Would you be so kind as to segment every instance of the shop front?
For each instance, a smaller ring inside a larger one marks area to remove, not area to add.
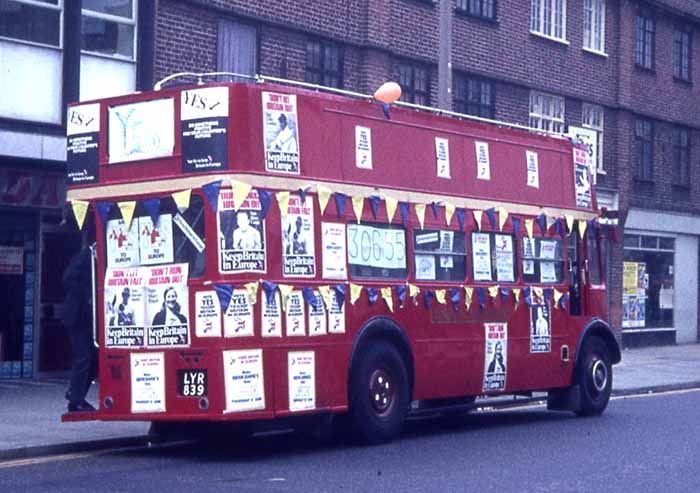
[[[622,322],[623,344],[628,347],[633,346],[698,342],[698,233],[700,229],[700,218],[690,216],[635,209],[631,209],[626,220],[623,243]]]

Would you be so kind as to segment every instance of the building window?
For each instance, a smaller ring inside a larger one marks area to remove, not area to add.
[[[496,0],[456,0],[456,7],[459,12],[465,13],[471,16],[480,17],[490,19],[495,19],[496,15]]]
[[[688,129],[681,127],[674,127],[672,134],[673,156],[673,185],[689,188],[690,184],[689,172],[690,154],[690,142]]]
[[[604,40],[605,30],[605,9],[606,7],[605,0],[584,0],[584,47],[591,50],[603,53],[605,50]]]
[[[635,59],[636,65],[648,69],[653,69],[654,45],[654,33],[655,31],[653,19],[640,15],[637,17],[636,36]]]
[[[245,24],[228,20],[220,20],[218,29],[217,50],[217,71],[253,76],[257,71],[257,32],[255,27]],[[234,81],[247,82],[251,79],[240,77],[222,76],[221,81]]]
[[[653,122],[645,119],[637,119],[635,122],[634,154],[635,158],[635,178],[639,180],[644,180],[649,181],[653,180]]]
[[[82,0],[82,37],[81,48],[83,52],[102,55],[124,60],[135,61],[136,43],[136,2],[132,0]]]
[[[674,77],[688,81],[690,80],[690,56],[691,36],[689,32],[676,30],[674,37]]]
[[[566,0],[531,0],[531,31],[535,33],[556,39],[565,40],[566,32]]]
[[[401,101],[427,106],[430,104],[430,79],[429,70],[424,67],[407,63],[400,63],[398,66],[398,77],[399,83],[402,89]]]
[[[0,37],[15,40],[31,42],[60,48],[62,44],[62,0],[55,0],[48,2],[40,2],[28,0],[0,0]]]
[[[484,79],[466,76],[456,75],[455,80],[454,95],[455,111],[466,114],[493,119],[495,115],[494,90],[494,84],[490,81]]]
[[[562,133],[564,128],[564,98],[558,96],[532,91],[530,95],[529,122],[530,127],[545,131]]]
[[[322,85],[327,87],[342,88],[343,84],[343,77],[342,73],[343,57],[342,49],[337,44],[325,41],[311,40],[307,42],[306,53],[306,65],[305,78],[306,82]]]
[[[596,158],[595,169],[597,173],[605,173],[603,158],[603,143],[604,121],[604,108],[601,106],[584,103],[582,107],[582,126],[596,131],[597,135],[596,150]]]

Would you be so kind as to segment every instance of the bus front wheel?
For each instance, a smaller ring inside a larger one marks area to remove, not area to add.
[[[399,352],[393,345],[382,341],[376,342],[372,341],[364,348],[352,370],[350,377],[349,401],[350,409],[350,422],[353,434],[361,443],[372,444],[387,442],[399,435],[409,402],[409,392],[408,377],[404,362]]]
[[[612,367],[609,351],[605,343],[597,337],[589,337],[584,341],[583,350],[577,372],[580,394],[580,409],[576,412],[580,416],[587,416],[600,415],[606,408],[610,397],[612,386]]]

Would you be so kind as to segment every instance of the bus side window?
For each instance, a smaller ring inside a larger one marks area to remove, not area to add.
[[[526,236],[522,238],[522,257],[523,279],[525,283],[556,284],[562,283],[564,279],[564,265],[563,244],[562,240],[553,238],[529,238]]]
[[[465,234],[459,231],[426,229],[420,230],[415,229],[413,233],[413,244],[415,271],[415,279],[430,281],[434,280],[462,282],[466,279],[466,245]]]
[[[516,282],[515,257],[515,237],[511,234],[480,232],[471,232],[472,252],[472,275],[474,281],[494,281],[509,283]]]
[[[578,254],[579,252],[577,234],[571,234],[568,238],[568,264],[569,286],[569,309],[571,315],[580,315],[581,311],[581,303],[580,296],[581,292],[578,271]]]
[[[600,256],[598,240],[593,233],[587,234],[588,248],[588,270],[589,280],[592,285],[601,285],[603,281],[602,276],[602,272],[600,264]]]
[[[372,223],[365,223],[359,224],[347,223],[347,252],[350,277],[354,279],[406,279],[408,275],[406,240],[406,231],[402,226]]]

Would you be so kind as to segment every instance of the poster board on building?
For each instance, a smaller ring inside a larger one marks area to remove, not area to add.
[[[622,328],[637,328],[644,327],[646,323],[647,282],[646,267],[646,263],[642,262],[623,262],[623,295],[622,306],[623,310],[622,323]]]

